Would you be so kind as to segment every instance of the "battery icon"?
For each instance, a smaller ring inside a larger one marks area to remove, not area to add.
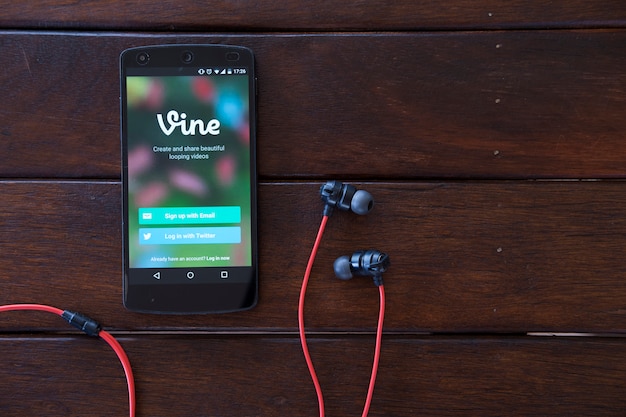
[[[233,73],[233,72],[232,68],[228,68],[227,73],[227,74],[232,75]]]

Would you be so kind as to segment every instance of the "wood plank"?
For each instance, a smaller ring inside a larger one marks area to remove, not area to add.
[[[622,255],[626,242],[624,182],[458,182],[361,184],[375,196],[377,206],[367,217],[337,213],[332,217],[317,259],[307,297],[307,325],[314,331],[340,330],[373,331],[379,303],[376,288],[367,280],[338,281],[333,277],[332,262],[339,256],[360,249],[377,248],[391,255],[392,265],[385,277],[388,305],[386,325],[389,332],[515,332],[542,331],[626,332],[626,270]],[[113,182],[23,182],[0,182],[3,207],[0,218],[3,261],[0,265],[0,304],[23,302],[45,303],[86,313],[110,328],[134,330],[179,329],[261,331],[293,331],[297,325],[296,310],[301,279],[322,212],[318,183],[264,183],[259,186],[260,298],[258,307],[245,313],[211,316],[173,317],[136,314],[125,311],[121,303],[120,184]],[[14,314],[7,315],[5,328],[23,330],[29,326],[64,330],[64,322],[32,316],[28,321]]]
[[[446,337],[404,338],[384,338],[379,374],[370,416],[441,416],[460,415],[501,416],[505,415],[528,416],[621,416],[626,408],[625,365],[626,346],[621,339],[587,338],[534,338],[492,337],[463,339]],[[120,338],[131,359],[137,382],[138,416],[245,416],[308,416],[317,414],[317,403],[297,337],[179,336],[130,336]],[[85,337],[3,336],[0,340],[0,411],[3,416],[43,415],[50,416],[87,415],[122,416],[127,414],[125,381],[121,367],[105,343]],[[327,415],[359,415],[363,406],[371,364],[373,341],[371,337],[328,337],[310,339],[310,348],[325,395]]]
[[[63,2],[56,0],[45,0],[21,5],[10,1],[0,2],[3,12],[0,18],[0,27],[25,28],[49,28],[175,30],[248,30],[364,30],[471,29],[516,28],[523,27],[546,28],[616,26],[623,27],[626,20],[626,9],[623,2],[614,0],[587,2],[579,0],[559,0],[550,2],[513,0],[508,2],[454,0],[441,7],[440,1],[424,0],[417,5],[410,0],[364,1],[337,2],[322,0],[312,3],[301,0],[283,2],[279,5],[265,2],[216,0],[200,3],[188,0],[173,2],[166,1],[151,5],[149,10],[139,1],[111,1]]]
[[[0,47],[4,57],[0,85],[3,96],[0,113],[6,122],[1,129],[4,150],[0,154],[0,177],[115,178],[120,176],[118,55],[124,48],[146,44],[182,42],[235,43],[251,47],[256,53],[259,83],[259,173],[264,179],[341,177],[358,179],[481,178],[625,178],[626,154],[622,136],[626,128],[626,54],[626,30],[555,31],[448,33],[232,35],[222,34],[174,35],[0,32]]]

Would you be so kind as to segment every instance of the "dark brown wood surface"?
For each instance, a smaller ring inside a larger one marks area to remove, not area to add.
[[[78,2],[47,0],[24,4],[3,0],[1,4],[0,26],[14,28],[63,28],[145,30],[178,31],[185,30],[204,31],[216,29],[233,31],[286,30],[302,31],[313,30],[333,31],[338,30],[403,30],[422,29],[439,30],[516,28],[604,27],[623,27],[626,20],[626,6],[621,0],[597,0],[592,2],[581,0],[556,0],[549,3],[539,0],[515,0],[504,2],[493,0],[474,1],[468,0],[453,0],[443,4],[436,0],[425,0],[417,4],[410,0],[393,0],[371,1],[355,0],[339,2],[328,0],[313,1],[299,0],[277,3],[246,0],[233,1],[223,0],[199,2],[188,0],[180,1],[168,0],[153,2],[110,0],[105,2],[92,0]]]
[[[452,332],[487,331],[510,332],[545,331],[626,332],[626,270],[621,251],[626,245],[626,219],[621,215],[626,201],[623,182],[493,182],[387,183],[356,184],[371,191],[377,198],[376,208],[365,218],[338,212],[331,219],[315,266],[306,304],[311,328],[320,331],[371,331],[375,325],[378,294],[371,280],[340,282],[333,277],[332,264],[336,256],[374,247],[389,253],[393,261],[386,284],[388,301],[387,332]],[[120,185],[114,182],[36,182],[20,181],[0,183],[5,205],[1,218],[4,228],[0,241],[5,257],[2,267],[3,290],[0,303],[33,300],[74,309],[97,318],[110,328],[122,330],[189,329],[208,330],[235,328],[247,331],[295,331],[297,302],[302,276],[321,215],[317,183],[262,183],[259,188],[261,294],[259,306],[250,312],[213,316],[167,317],[127,313],[121,303]],[[2,319],[14,329],[31,322],[13,314]],[[63,331],[66,324],[57,320],[51,330]]]
[[[6,122],[1,131],[5,150],[0,156],[0,175],[7,177],[119,178],[119,54],[124,48],[149,44],[186,42],[243,44],[256,52],[259,83],[259,175],[267,179],[320,178],[334,177],[372,179],[465,178],[612,178],[624,176],[626,113],[626,31],[583,30],[526,32],[446,33],[271,35],[138,35],[12,32],[2,35],[3,63],[0,86],[5,92],[1,110]]]
[[[307,293],[306,316],[311,351],[325,394],[328,416],[361,415],[373,353],[378,300],[376,288],[366,279],[341,282],[333,278],[332,263],[337,256],[372,247],[389,252],[393,264],[385,275],[387,306],[381,365],[370,416],[623,416],[626,412],[626,273],[623,256],[626,238],[626,3],[619,1],[455,1],[254,2],[111,2],[0,2],[0,197],[0,303],[40,302],[86,313],[116,335],[128,353],[137,378],[138,416],[317,416],[317,404],[297,336],[297,301],[305,265],[321,217],[320,184],[327,179],[347,180],[373,193],[377,205],[367,217],[336,212],[330,220]],[[127,312],[122,305],[118,53],[131,46],[183,42],[240,44],[255,51],[259,91],[258,128],[260,299],[255,310],[235,314],[196,316],[157,316]],[[78,333],[57,317],[29,311],[0,314],[0,416],[126,416],[126,388],[122,369],[108,345]]]
[[[619,338],[437,337],[414,337],[390,336],[383,343],[380,373],[370,416],[531,415],[551,416],[576,415],[620,415],[626,405],[626,388],[624,384],[626,345]],[[120,338],[134,364],[138,387],[138,415],[157,416],[266,416],[317,415],[316,397],[305,367],[297,366],[302,360],[298,338],[280,336],[179,335],[146,335]],[[45,415],[53,417],[75,415],[122,416],[127,415],[126,390],[122,369],[115,361],[115,356],[105,344],[87,337],[5,337],[0,338],[4,366],[0,367],[0,388],[12,395],[3,395],[0,407],[3,416]],[[310,346],[324,391],[328,415],[361,415],[371,363],[372,345],[370,336],[338,337],[326,336],[313,339]]]

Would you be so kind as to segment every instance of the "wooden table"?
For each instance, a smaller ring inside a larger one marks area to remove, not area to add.
[[[361,1],[347,2],[163,1],[152,4],[111,0],[78,2],[41,1],[36,4],[2,1],[0,16],[0,147],[0,254],[0,304],[36,302],[79,311],[93,317],[118,338],[130,357],[137,380],[138,416],[317,416],[317,401],[299,345],[296,310],[302,276],[321,215],[318,186],[328,179],[346,180],[373,193],[377,207],[366,217],[337,213],[330,220],[307,293],[306,318],[311,352],[324,390],[328,416],[357,416],[362,411],[372,359],[378,300],[376,289],[368,280],[337,281],[332,274],[334,258],[373,246],[390,254],[393,264],[386,274],[387,310],[379,376],[370,416],[625,416],[626,410],[626,64],[626,4],[622,1]],[[254,310],[235,314],[199,316],[158,316],[127,312],[122,304],[118,53],[131,46],[185,42],[238,44],[250,47],[256,53],[259,92],[258,127],[260,302]],[[74,331],[56,317],[26,312],[0,315],[0,416],[126,416],[126,389],[121,367],[106,344]]]

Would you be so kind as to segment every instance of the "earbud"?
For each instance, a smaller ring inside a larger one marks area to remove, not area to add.
[[[333,266],[336,276],[340,279],[347,280],[353,277],[353,275],[368,276],[372,276],[374,280],[375,285],[379,286],[382,285],[382,273],[386,271],[390,264],[390,260],[388,255],[377,250],[356,251],[350,256],[345,255],[336,259]]]
[[[373,209],[374,201],[372,195],[366,191],[362,190],[357,190],[354,186],[333,180],[328,182],[321,187],[320,191],[322,200],[325,202],[324,215],[330,215],[334,207],[346,211],[350,210],[357,214],[362,215],[366,214]]]

